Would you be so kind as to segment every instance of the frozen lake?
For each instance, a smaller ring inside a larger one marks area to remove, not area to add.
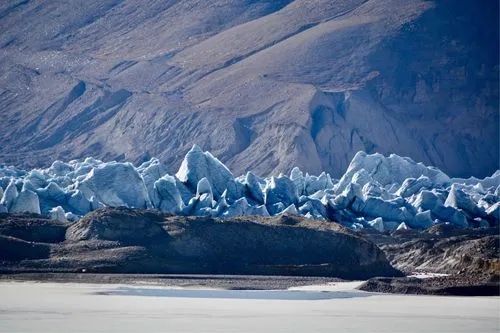
[[[371,294],[354,290],[356,283],[338,283],[320,287],[304,287],[278,291],[242,291],[207,289],[190,289],[172,288],[62,283],[0,282],[0,332],[209,332],[416,332],[498,332],[500,328],[499,316],[500,310],[500,297],[454,297]]]

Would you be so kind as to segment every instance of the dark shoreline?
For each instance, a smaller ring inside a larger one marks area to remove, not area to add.
[[[498,228],[466,230],[440,225],[419,232],[415,231],[381,233],[373,231],[353,232],[333,222],[322,222],[286,215],[275,217],[240,217],[222,220],[206,217],[186,217],[165,215],[154,211],[122,208],[104,208],[92,212],[74,224],[61,223],[44,217],[24,214],[0,214],[0,281],[24,281],[111,284],[124,284],[212,288],[239,290],[274,290],[307,285],[318,285],[339,281],[366,281],[359,289],[372,292],[404,294],[492,296],[499,295],[500,267],[498,256],[499,241]],[[437,272],[451,275],[421,279],[404,276],[414,272]]]
[[[438,277],[433,277],[421,279],[412,277],[374,278],[370,279],[362,284],[358,289],[364,291],[370,292],[412,295],[460,296],[500,296],[500,282],[496,279],[490,279],[486,277],[470,275],[459,275],[454,275]]]
[[[138,274],[82,273],[9,273],[0,275],[0,282],[70,283],[107,284],[123,284],[141,286],[196,288],[212,288],[230,290],[284,290],[294,287],[317,285],[322,285],[334,282],[349,282],[350,280],[326,277],[292,276],[238,275],[173,274]],[[359,290],[372,293],[396,294],[405,295],[463,296],[500,296],[500,286],[498,281],[490,281],[472,276],[450,275],[451,276],[433,277],[421,279],[412,277],[376,278],[369,279],[360,285]]]
[[[171,274],[105,274],[83,273],[14,273],[10,274],[0,274],[0,282],[31,282],[78,283],[107,284],[121,284],[144,285],[178,287],[193,287],[218,288],[232,290],[282,290],[294,287],[324,284],[332,282],[343,282],[344,280],[335,278],[323,277],[281,276],[245,275],[205,275]]]

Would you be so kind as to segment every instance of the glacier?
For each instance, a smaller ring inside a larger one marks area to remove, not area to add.
[[[498,225],[500,217],[500,169],[490,177],[462,179],[450,177],[437,168],[418,163],[409,158],[396,155],[357,153],[340,179],[333,179],[326,171],[317,176],[302,172],[298,167],[293,168],[290,175],[280,174],[276,176],[260,177],[251,172],[237,177],[216,157],[194,145],[184,158],[176,175],[168,174],[166,166],[157,158],[153,158],[137,167],[127,162],[104,162],[91,157],[67,162],[56,161],[49,167],[44,169],[22,170],[13,166],[0,165],[0,212],[42,214],[59,221],[75,221],[90,211],[106,206],[153,209],[172,214],[200,216],[215,216],[223,218],[246,215],[266,216],[283,214],[300,215],[308,218],[335,221],[353,229],[371,228],[379,232],[414,229],[424,229],[439,223],[447,223],[462,228],[484,228]]]

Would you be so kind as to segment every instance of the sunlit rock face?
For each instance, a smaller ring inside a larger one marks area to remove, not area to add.
[[[11,0],[0,3],[0,105],[2,116],[0,123],[0,161],[28,168],[48,166],[51,161],[93,156],[105,161],[129,161],[138,164],[156,155],[170,173],[178,169],[182,158],[194,143],[216,155],[236,174],[276,175],[290,172],[294,165],[315,176],[324,170],[339,179],[357,152],[396,154],[437,167],[452,177],[485,177],[497,170],[499,157],[498,70],[498,1],[446,0],[432,1],[368,0],[301,0],[211,1],[189,0],[159,1],[119,0],[86,0],[76,5],[72,2]],[[54,165],[54,172],[64,173],[64,165]],[[222,195],[211,178],[215,196]],[[153,184],[147,181],[146,187],[151,197]]]
[[[235,178],[226,166],[213,155],[194,146],[185,157],[176,175],[169,175],[159,160],[154,158],[137,167],[130,163],[105,162],[92,158],[67,162],[56,161],[50,168],[24,171],[14,167],[0,166],[0,185],[2,196],[0,203],[0,212],[19,213],[26,212],[42,214],[60,221],[73,221],[90,212],[102,207],[152,208],[167,213],[190,216],[206,216],[228,218],[238,216],[300,215],[310,219],[336,221],[352,228],[372,228],[380,232],[395,230],[424,229],[436,224],[446,223],[463,228],[484,228],[499,225],[500,171],[484,179],[471,178],[467,179],[451,178],[439,169],[416,162],[409,158],[392,155],[358,153],[351,162],[345,174],[338,180],[324,172],[317,176],[302,172],[299,168],[293,168],[291,174],[262,178],[251,173]]]

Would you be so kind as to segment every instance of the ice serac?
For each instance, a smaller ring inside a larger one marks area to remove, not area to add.
[[[369,226],[380,232],[384,232],[385,231],[384,226],[383,219],[380,217],[378,217],[371,221],[369,221],[367,222]]]
[[[41,213],[40,209],[40,205],[38,196],[35,192],[28,190],[22,190],[17,197],[12,205],[9,209],[9,212],[14,213],[32,213],[39,214]]]
[[[1,204],[9,211],[13,205],[18,195],[18,191],[15,183],[15,179],[11,179],[11,180],[6,188],[0,203]]]
[[[403,182],[401,186],[396,193],[398,195],[405,198],[410,196],[418,192],[422,189],[425,188],[427,189],[432,187],[433,185],[431,179],[425,176],[420,176],[418,179],[414,178],[408,178]]]
[[[256,176],[251,172],[247,172],[245,179],[243,184],[244,184],[247,192],[247,196],[252,199],[256,201],[258,203],[263,204],[264,202],[264,194],[262,190],[261,183],[258,177]],[[265,182],[262,182],[263,185],[265,185]]]
[[[498,225],[500,221],[500,202],[497,202],[488,208],[486,212],[491,219]]]
[[[151,206],[146,187],[143,180],[137,171],[131,163],[125,163],[111,162],[94,168],[77,186],[77,189],[83,193],[86,198],[94,197],[100,202],[108,206],[126,206],[132,208],[146,208]]]
[[[67,198],[67,193],[56,183],[52,181],[44,188],[39,189],[38,188],[37,193],[41,199],[42,197],[44,200],[61,203],[61,204],[65,202]]]
[[[427,190],[423,190],[415,196],[413,197],[411,202],[414,207],[421,210],[433,210],[440,206],[444,205],[444,200],[436,192]]]
[[[338,189],[342,189],[353,180],[353,176],[361,170],[365,170],[367,174],[368,179],[375,181],[384,186],[396,183],[401,185],[407,178],[418,178],[422,176],[427,177],[436,186],[442,186],[451,182],[451,179],[439,169],[432,167],[427,167],[421,163],[417,163],[409,158],[400,156],[393,154],[387,157],[377,153],[369,155],[364,152],[358,152],[350,163],[346,172],[339,181]]]
[[[64,210],[61,206],[58,206],[53,208],[49,211],[49,215],[52,220],[56,220],[62,222],[66,222],[68,221]]]
[[[209,181],[213,188],[213,194],[215,198],[219,198],[227,187],[227,183],[234,179],[232,174],[229,169],[209,152],[203,152],[198,145],[194,145],[186,155],[176,175],[178,179],[186,184],[193,189],[195,189],[201,179],[205,178]]]
[[[197,200],[197,205],[195,211],[195,215],[198,210],[207,208],[209,209],[214,206],[214,198],[211,184],[210,183],[207,178],[204,177],[198,182],[196,192],[196,197],[193,199]],[[204,215],[203,211],[200,215]]]
[[[375,218],[376,217],[381,217],[385,220],[390,221],[399,221],[404,222],[413,219],[413,214],[407,209],[409,208],[404,207],[402,202],[394,201],[385,201],[379,198],[375,197],[370,197],[364,201],[358,198],[357,197],[352,206],[353,211],[362,215]]]
[[[237,200],[231,205],[227,208],[227,210],[220,216],[225,217],[231,217],[249,215],[255,215],[250,212],[251,209],[252,211],[252,206],[248,203],[247,199],[243,197]]]
[[[396,229],[398,231],[402,231],[407,230],[409,229],[406,223],[404,222],[401,223],[401,225],[400,223]]]
[[[356,183],[349,183],[343,190],[340,194],[336,196],[332,199],[333,203],[335,209],[341,209],[339,210],[345,209],[351,206],[356,198],[363,200],[363,196],[362,194],[360,185]]]
[[[358,153],[339,183],[324,172],[317,176],[303,173],[297,168],[293,168],[290,177],[283,175],[261,178],[250,172],[236,179],[223,164],[210,154],[195,146],[186,156],[176,177],[166,174],[159,159],[153,158],[136,168],[131,163],[103,162],[92,158],[54,163],[47,169],[38,169],[27,172],[11,167],[0,169],[0,185],[4,192],[0,204],[1,211],[16,212],[29,211],[51,216],[55,219],[75,221],[89,212],[105,206],[121,206],[151,208],[172,214],[185,215],[228,217],[248,215],[300,215],[310,219],[333,220],[353,229],[370,228],[380,232],[411,229],[426,229],[437,223],[448,223],[462,228],[471,227],[487,228],[499,224],[500,178],[495,176],[468,182],[450,178],[439,170],[395,155],[386,155]]]
[[[268,210],[272,214],[281,212],[285,208],[291,205],[296,203],[298,199],[297,189],[293,181],[286,177],[282,176],[280,177],[272,177],[266,187],[265,192],[265,203]],[[284,205],[283,209],[279,209],[273,205],[280,204]]]
[[[461,209],[468,213],[472,216],[485,217],[487,213],[482,209],[478,207],[477,203],[461,189],[457,188],[457,185],[452,185],[446,200],[444,204],[445,206],[449,206],[457,209]]]
[[[160,205],[160,199],[157,195],[157,193],[154,189],[155,182],[164,175],[166,174],[166,170],[160,161],[156,158],[152,158],[152,159],[140,165],[137,169],[143,180],[148,192],[149,198],[153,206],[156,207]]]
[[[67,203],[72,212],[73,212],[80,215],[84,215],[93,209],[93,208],[90,201],[84,194],[81,190],[75,190],[77,191],[69,192],[70,196]],[[95,195],[92,193],[87,193],[89,194],[91,198],[95,198]]]
[[[180,192],[176,184],[176,179],[172,176],[166,175],[154,182],[154,190],[159,201],[156,207],[163,212],[174,213],[180,213],[184,206]]]
[[[416,214],[413,220],[407,222],[407,223],[411,228],[420,229],[425,229],[430,227],[433,223],[431,211],[427,210],[426,211],[420,212]]]
[[[305,202],[302,199],[302,203],[298,210],[301,214],[305,216],[307,215],[311,216],[311,218],[315,219],[324,220],[327,216],[326,208],[323,202],[320,200],[313,198],[308,198]]]
[[[304,181],[305,185],[304,191],[306,195],[311,195],[319,191],[333,188],[333,183],[331,178],[329,174],[323,172],[318,176],[306,174]]]
[[[299,215],[299,212],[294,204],[290,204],[286,209],[281,212],[281,214],[298,215]]]
[[[228,202],[231,203],[241,198],[245,197],[246,187],[245,185],[240,178],[232,180],[229,180],[226,185],[226,189],[223,193],[223,194]]]
[[[290,175],[290,179],[294,182],[298,192],[298,195],[302,195],[305,194],[306,186],[306,181],[302,171],[297,167],[295,167],[291,170]]]

